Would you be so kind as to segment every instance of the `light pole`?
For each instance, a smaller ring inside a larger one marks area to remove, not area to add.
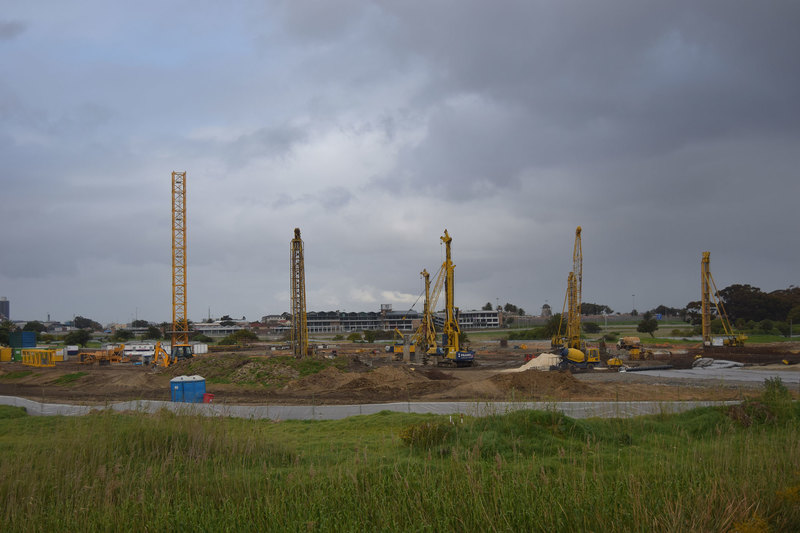
[[[632,294],[632,310],[634,310],[636,309],[635,302],[635,294]]]

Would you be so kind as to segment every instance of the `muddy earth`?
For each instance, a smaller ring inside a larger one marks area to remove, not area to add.
[[[241,404],[345,404],[405,401],[538,401],[733,400],[760,393],[760,382],[644,376],[636,372],[621,373],[602,369],[578,373],[529,370],[517,371],[525,362],[526,355],[536,355],[549,349],[547,344],[528,343],[523,349],[488,343],[474,346],[477,365],[470,368],[453,368],[405,364],[382,351],[381,346],[371,349],[362,344],[338,344],[335,359],[330,349],[321,351],[311,364],[299,364],[289,354],[262,344],[233,352],[217,352],[182,361],[166,369],[125,363],[103,366],[64,362],[48,368],[35,368],[16,363],[0,363],[0,395],[15,396],[51,403],[103,404],[135,399],[170,400],[169,380],[179,375],[199,375],[206,379],[206,391],[214,395],[214,403]],[[778,343],[703,354],[719,359],[739,361],[748,365],[745,369],[770,368],[788,372],[800,372],[800,343]],[[676,368],[689,368],[696,355],[703,353],[699,346],[655,346],[653,358],[645,361],[625,361],[631,367],[671,365]]]

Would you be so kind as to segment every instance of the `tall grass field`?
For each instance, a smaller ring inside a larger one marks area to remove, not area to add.
[[[4,531],[670,531],[800,531],[800,410],[778,379],[767,383],[761,397],[733,407],[702,408],[680,414],[622,419],[575,420],[554,412],[523,411],[483,418],[383,413],[334,421],[271,421],[179,416],[166,411],[154,415],[100,411],[84,417],[31,417],[18,408],[0,407],[0,528]]]

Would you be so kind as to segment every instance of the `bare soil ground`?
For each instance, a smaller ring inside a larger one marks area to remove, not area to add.
[[[488,343],[473,347],[477,353],[477,367],[456,369],[411,365],[393,360],[391,355],[356,344],[337,346],[339,357],[334,360],[325,357],[322,371],[306,375],[285,359],[286,353],[270,351],[263,345],[244,351],[213,353],[178,363],[167,369],[120,364],[108,366],[61,363],[51,368],[31,368],[18,363],[0,363],[0,395],[18,396],[45,402],[102,404],[135,399],[170,400],[169,379],[182,374],[198,374],[206,378],[206,391],[215,395],[214,402],[234,404],[339,404],[405,401],[543,400],[547,401],[710,400],[732,400],[759,393],[761,383],[723,383],[715,379],[657,378],[630,372],[622,374],[604,369],[575,374],[556,372],[502,372],[522,366],[526,354],[546,352],[548,345],[527,345],[525,350]],[[800,343],[782,343],[778,345],[752,346],[734,352],[714,353],[712,357],[740,361],[766,368],[794,370],[800,367],[780,364],[785,359],[793,363],[800,363]],[[645,366],[669,364],[687,369],[700,349],[696,347],[667,346],[658,348],[654,360],[629,362]]]

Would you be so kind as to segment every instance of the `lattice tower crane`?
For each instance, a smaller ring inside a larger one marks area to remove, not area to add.
[[[189,330],[187,316],[187,266],[186,243],[186,172],[180,172],[172,171],[172,308],[171,359],[191,358],[193,354],[192,347],[189,343]]]
[[[303,241],[300,236],[300,228],[294,228],[294,237],[290,243],[290,292],[292,323],[291,338],[295,358],[303,358],[308,356],[308,339],[305,286]]]

